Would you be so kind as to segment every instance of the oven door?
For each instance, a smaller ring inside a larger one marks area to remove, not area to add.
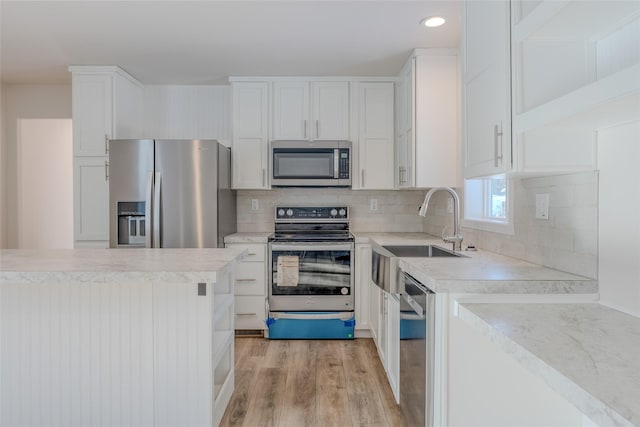
[[[269,305],[271,311],[354,311],[354,244],[350,242],[272,242],[269,246]]]

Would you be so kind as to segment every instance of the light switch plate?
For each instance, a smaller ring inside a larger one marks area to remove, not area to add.
[[[544,193],[542,194],[536,194],[535,213],[535,219],[549,220],[549,193]]]
[[[259,210],[259,203],[258,199],[251,199],[251,208],[254,212],[255,211]]]
[[[377,211],[378,209],[378,200],[376,199],[370,199],[370,210],[373,211]]]

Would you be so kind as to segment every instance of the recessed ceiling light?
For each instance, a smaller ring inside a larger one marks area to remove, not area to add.
[[[442,25],[446,22],[445,18],[437,16],[431,16],[433,17],[428,17],[422,20],[421,22],[424,26],[429,27],[437,27]]]

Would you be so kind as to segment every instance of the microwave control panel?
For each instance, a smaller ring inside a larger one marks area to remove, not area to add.
[[[350,160],[349,155],[349,149],[339,149],[339,179],[349,179]]]

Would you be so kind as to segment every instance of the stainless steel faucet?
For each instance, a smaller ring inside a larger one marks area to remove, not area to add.
[[[453,211],[454,219],[454,234],[451,236],[443,236],[443,241],[446,243],[452,243],[454,252],[457,250],[462,250],[462,244],[463,238],[460,232],[460,212],[459,205],[460,203],[459,198],[455,190],[449,187],[438,187],[430,189],[426,194],[424,201],[419,211],[419,216],[425,217],[427,212],[429,202],[434,193],[441,191],[447,191],[452,196],[454,203]]]

